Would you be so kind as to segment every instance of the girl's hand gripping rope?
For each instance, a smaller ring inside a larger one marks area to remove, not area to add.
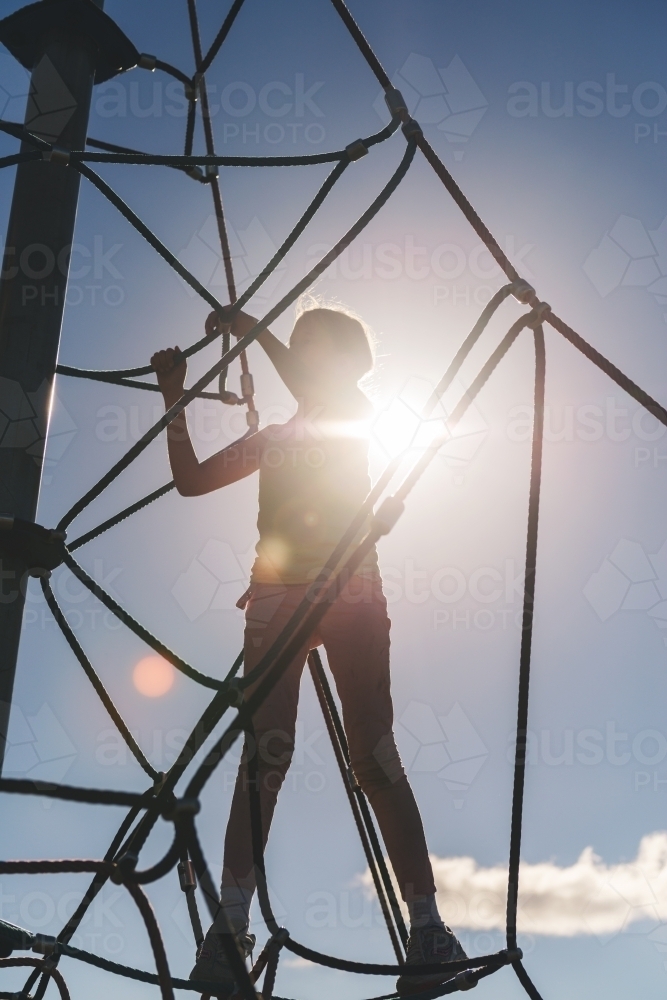
[[[248,314],[240,311],[233,316],[228,324],[225,324],[217,312],[213,311],[208,316],[205,323],[205,330],[207,335],[211,336],[217,332],[221,332],[226,325],[232,335],[238,340],[251,330],[256,325],[257,320]]]
[[[174,403],[183,393],[187,370],[187,362],[180,349],[177,345],[176,347],[156,352],[151,358],[151,364],[156,373],[158,384],[166,401],[167,397]]]

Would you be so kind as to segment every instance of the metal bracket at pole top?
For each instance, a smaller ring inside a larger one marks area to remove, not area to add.
[[[51,0],[47,3],[41,2],[29,4],[0,21],[0,40],[21,65],[30,71],[41,56],[44,36],[53,30],[69,33],[90,40],[93,44],[95,55],[95,84],[102,83],[140,63],[141,55],[134,45],[108,14],[88,0]]]
[[[30,576],[49,576],[50,572],[62,563],[65,555],[65,532],[59,532],[8,514],[0,514],[0,559],[3,555],[17,558],[26,563]]]

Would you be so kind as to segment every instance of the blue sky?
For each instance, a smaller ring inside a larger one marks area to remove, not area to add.
[[[523,849],[528,889],[523,939],[528,970],[544,996],[659,997],[665,991],[667,931],[664,840],[641,841],[665,830],[667,635],[660,627],[667,587],[663,507],[667,446],[660,427],[556,333],[547,327],[547,416]],[[391,76],[397,72],[430,141],[518,269],[561,317],[660,401],[667,399],[667,245],[664,173],[667,115],[663,4],[563,3],[357,0],[349,5]],[[429,845],[450,882],[443,907],[474,954],[502,947],[492,887],[507,859],[519,635],[529,458],[526,428],[532,394],[532,347],[520,339],[481,396],[459,440],[428,471],[380,553],[393,623],[393,687],[400,744],[423,814]],[[399,397],[413,405],[441,375],[501,277],[430,168],[419,155],[398,192],[316,291],[358,310],[376,331],[378,363],[371,390],[379,411]],[[382,126],[378,86],[327,0],[248,0],[208,76],[219,152],[270,155],[335,149]],[[80,550],[81,561],[137,618],[198,668],[220,675],[240,648],[243,621],[232,602],[242,591],[255,535],[256,483],[248,481],[201,499],[167,498]],[[297,939],[337,955],[390,961],[389,942],[363,895],[364,863],[309,681],[304,681],[298,756],[280,801],[266,862],[278,912]],[[59,356],[65,364],[104,368],[144,364],[156,348],[199,338],[207,310],[102,197],[83,181],[75,238],[80,247]],[[116,749],[109,721],[35,592],[28,605],[12,725],[16,776],[43,773],[75,784],[142,789],[145,776]],[[52,526],[155,419],[158,396],[128,389],[60,378],[39,513],[40,522]],[[59,569],[53,586],[87,652],[154,765],[163,768],[209,697],[182,677],[162,699],[147,699],[132,687],[132,668],[147,651]],[[226,169],[220,177],[240,284],[280,244],[327,174],[327,166],[272,170]],[[98,171],[216,294],[225,295],[210,234],[212,207],[207,188],[168,169],[109,165]],[[89,131],[93,137],[155,152],[178,152],[183,140],[182,103],[168,77],[135,70],[95,91]],[[264,313],[353,222],[393,172],[405,148],[400,133],[349,169],[252,311]],[[121,813],[6,797],[1,852],[8,857],[101,856]],[[106,8],[139,48],[192,72],[185,3],[108,0]],[[85,879],[1,879],[2,917],[55,934]],[[113,889],[81,930],[80,946],[149,969],[149,947],[130,903]],[[72,526],[72,538],[169,478],[162,438]],[[362,997],[387,991],[390,984],[284,963],[276,988],[282,996]],[[175,974],[187,974],[194,955],[175,876],[150,887]],[[199,827],[213,869],[219,861],[234,764],[228,761],[206,789]],[[236,436],[238,413],[212,405],[193,412],[194,437],[202,457]],[[290,401],[257,349],[249,354],[263,423],[288,416]],[[508,301],[468,361],[452,399],[466,386],[520,310]],[[20,119],[26,77],[0,52],[0,115]],[[100,973],[68,961],[62,964],[74,995],[114,996],[117,985]],[[502,1000],[523,995],[513,974],[504,970],[478,989]],[[201,2],[202,35],[212,40],[227,7]],[[3,232],[13,185],[12,169],[0,172]],[[214,362],[214,346],[192,361],[192,377]],[[169,838],[165,825],[147,845],[156,859]],[[150,996],[150,987],[127,983],[127,997]],[[274,324],[277,335],[289,335],[291,312]],[[562,902],[566,884],[575,885],[570,909]],[[0,155],[16,148],[5,135]]]

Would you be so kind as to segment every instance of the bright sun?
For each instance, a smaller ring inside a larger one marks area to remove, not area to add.
[[[160,697],[167,693],[172,687],[175,679],[175,671],[172,665],[159,656],[149,656],[140,660],[136,665],[133,672],[133,682],[137,690],[146,697]]]

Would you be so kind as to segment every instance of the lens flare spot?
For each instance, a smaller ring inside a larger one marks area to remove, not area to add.
[[[133,682],[136,689],[146,697],[160,697],[167,693],[172,687],[175,679],[175,670],[171,664],[159,656],[148,656],[139,661],[136,665],[133,672]]]

